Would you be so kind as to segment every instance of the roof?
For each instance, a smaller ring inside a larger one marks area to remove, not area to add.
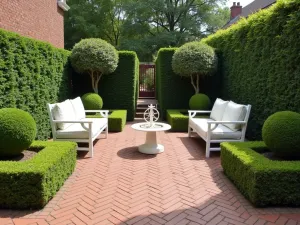
[[[241,17],[247,17],[252,14],[260,10],[261,9],[267,8],[276,2],[276,0],[256,0],[254,1],[248,5],[242,8],[242,13],[229,21],[225,24],[223,28],[226,28],[237,22]]]

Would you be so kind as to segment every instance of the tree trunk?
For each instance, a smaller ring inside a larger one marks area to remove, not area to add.
[[[92,83],[92,87],[94,91],[94,92],[98,94],[98,84],[100,79],[102,75],[102,73],[98,73],[98,72],[91,71],[90,74],[91,79]]]
[[[194,77],[192,74],[191,79],[191,84],[193,85],[195,92],[195,94],[198,94],[199,92],[199,75],[196,75],[196,83],[195,85]]]

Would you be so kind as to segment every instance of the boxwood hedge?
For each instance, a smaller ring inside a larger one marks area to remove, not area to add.
[[[125,51],[119,51],[119,61],[118,66],[115,72],[107,76],[102,77],[99,83],[99,94],[103,100],[103,108],[108,109],[122,109],[127,110],[127,120],[133,120],[135,115],[138,89],[139,69],[139,62],[137,56],[135,52]],[[90,77],[78,74],[73,70],[72,75],[73,93],[74,97],[82,95],[89,92],[93,92]]]
[[[36,141],[31,145],[30,149],[42,149],[32,158],[22,162],[10,161],[0,161],[0,208],[24,209],[37,208],[42,208],[56,193],[64,183],[67,178],[72,174],[76,163],[76,143],[68,142],[50,142]]]
[[[51,102],[58,102],[68,98],[70,88],[67,69],[66,65],[68,60],[69,51],[52,47],[50,44],[21,36],[17,34],[0,29],[0,108],[18,108],[29,112],[35,119],[37,126],[37,139],[45,139],[50,137],[51,132],[49,120],[46,107],[46,103]]]
[[[221,30],[215,34],[211,35],[204,41],[218,50],[222,56],[221,59],[223,65],[220,73],[223,78],[222,87],[222,97],[245,104],[252,104],[251,118],[248,124],[247,134],[249,139],[261,139],[261,129],[264,122],[268,116],[278,111],[290,110],[291,111],[300,112],[300,44],[300,13],[300,0],[279,0],[275,5],[267,9],[254,14],[247,19],[242,19],[236,24],[225,30]]]
[[[167,118],[166,117],[166,109],[189,109],[189,99],[195,94],[190,78],[183,77],[179,76],[173,72],[172,67],[172,57],[177,48],[163,48],[159,50],[158,55],[156,61],[156,94],[160,107],[163,119]],[[220,94],[220,86],[221,84],[220,73],[213,76],[200,79],[200,92],[207,94],[210,98],[213,103]],[[223,66],[220,63],[219,66]]]
[[[125,124],[126,124],[127,112],[126,110],[110,110],[108,120],[108,124],[109,132],[119,132],[123,131]],[[98,115],[87,115],[87,117],[92,118],[98,118],[102,116]]]
[[[168,122],[171,126],[171,131],[176,132],[187,132],[188,128],[188,110],[184,110],[176,109],[174,110],[167,110],[167,120]]]
[[[300,187],[300,161],[279,161],[271,160],[259,153],[266,150],[266,145],[262,142],[229,143],[221,143],[221,161],[224,172],[229,179],[233,181],[233,182],[246,198],[248,198],[254,205],[262,207],[265,206],[300,206],[300,195],[299,191]]]

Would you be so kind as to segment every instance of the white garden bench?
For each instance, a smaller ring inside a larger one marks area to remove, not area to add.
[[[88,156],[93,157],[93,141],[105,130],[105,136],[107,139],[108,131],[108,110],[85,110],[80,97],[78,97],[72,100],[65,100],[64,102],[52,104],[47,104],[48,113],[50,118],[50,122],[54,141],[73,141],[79,143],[88,143],[88,147],[78,147],[78,150],[88,151]],[[86,113],[99,113],[104,118],[86,118]]]
[[[188,137],[191,137],[191,132],[196,132],[206,143],[206,157],[210,157],[210,151],[220,151],[220,147],[211,147],[211,143],[232,142],[243,142],[245,139],[246,130],[249,117],[251,109],[251,105],[243,105],[237,104],[231,101],[224,101],[221,99],[217,99],[214,104],[212,111],[205,111],[189,110]],[[198,114],[210,114],[210,118],[198,118],[194,117]]]

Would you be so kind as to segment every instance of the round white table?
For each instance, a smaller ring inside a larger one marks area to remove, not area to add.
[[[137,123],[132,125],[131,127],[136,130],[141,131],[145,131],[146,133],[146,139],[144,144],[139,146],[139,148],[138,146],[139,152],[146,154],[156,154],[164,152],[164,146],[160,144],[157,143],[156,132],[161,131],[165,131],[171,129],[171,126],[168,124],[164,123],[154,122],[152,127],[149,127],[149,123],[145,122],[141,122],[143,123]]]

